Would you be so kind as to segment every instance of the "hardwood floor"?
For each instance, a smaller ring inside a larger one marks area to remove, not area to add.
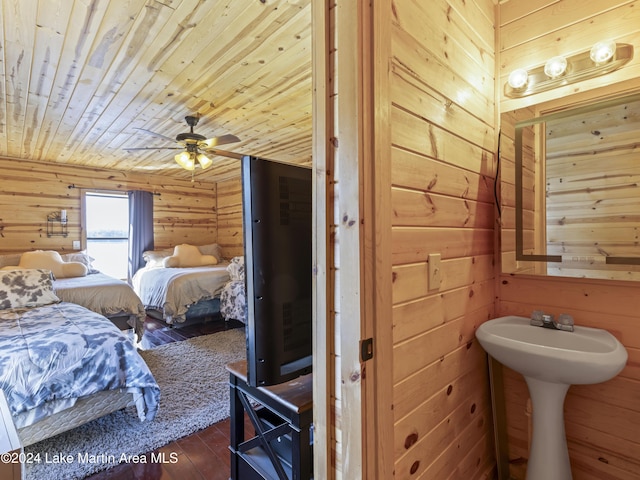
[[[220,318],[210,320],[203,322],[194,322],[187,325],[175,328],[168,326],[165,322],[157,320],[147,315],[144,327],[144,333],[141,342],[141,348],[146,349],[173,342],[204,335],[216,333],[225,330],[235,328],[244,328],[244,324],[235,320],[230,320],[226,322]]]
[[[121,464],[88,477],[91,480],[228,480],[230,467],[229,438],[229,418],[205,429],[173,442],[153,452],[149,452],[143,456],[147,463]],[[214,320],[203,323],[197,323],[179,328],[169,328],[163,323],[147,316],[144,335],[141,343],[144,349],[164,344],[213,333],[231,328],[243,327],[243,323],[232,321],[228,323],[221,320]],[[245,432],[254,431],[249,421],[245,419]]]

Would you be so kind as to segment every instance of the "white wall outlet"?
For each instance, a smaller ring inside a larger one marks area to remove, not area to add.
[[[78,250],[81,248],[81,242],[77,240],[76,240],[72,242],[72,248]]]
[[[428,288],[430,291],[439,289],[442,281],[441,260],[441,254],[428,254]]]

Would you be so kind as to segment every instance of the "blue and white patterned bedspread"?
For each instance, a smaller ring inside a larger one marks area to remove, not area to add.
[[[63,302],[35,308],[0,310],[0,387],[6,395],[12,414],[33,410],[25,425],[33,423],[39,419],[54,412],[43,404],[54,401],[55,410],[60,411],[73,405],[76,399],[104,390],[123,389],[133,393],[139,418],[149,420],[154,418],[159,405],[160,390],[150,370],[131,342],[111,321],[100,315],[76,304]]]

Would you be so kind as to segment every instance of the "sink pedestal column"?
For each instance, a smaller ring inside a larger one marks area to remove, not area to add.
[[[532,415],[533,425],[532,440],[527,469],[527,480],[571,480],[572,476],[566,440],[563,409],[565,397],[570,385],[546,382],[525,376],[531,398],[533,411]]]

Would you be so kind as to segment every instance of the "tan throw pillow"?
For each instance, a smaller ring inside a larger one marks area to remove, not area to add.
[[[73,277],[86,276],[88,271],[87,267],[83,264],[79,262],[64,262],[59,253],[54,251],[47,251],[38,250],[30,252],[26,252],[22,254],[18,268],[29,269],[43,269],[51,271],[55,278],[68,278]]]
[[[171,268],[186,268],[210,265],[214,265],[218,263],[216,258],[212,255],[202,255],[198,247],[187,244],[183,244],[175,246],[173,255],[165,258],[163,262],[164,267]]]

